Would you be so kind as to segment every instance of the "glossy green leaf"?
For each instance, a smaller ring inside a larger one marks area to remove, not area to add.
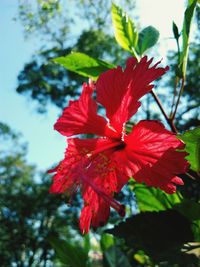
[[[183,26],[182,33],[182,50],[180,60],[180,68],[179,72],[181,77],[185,77],[186,73],[187,62],[188,58],[189,46],[190,38],[191,24],[195,9],[197,2],[197,0],[188,0],[188,5],[185,11],[184,16]]]
[[[53,59],[53,61],[61,65],[67,69],[71,71],[86,77],[93,78],[91,79],[96,80],[101,73],[107,70],[115,67],[114,65],[106,62],[102,60],[93,58],[83,53],[75,52],[64,57],[60,57]]]
[[[138,207],[141,212],[150,211],[160,211],[168,209],[173,208],[174,205],[180,203],[182,198],[180,194],[177,193],[169,195],[162,191],[162,190],[151,187],[145,186],[147,185],[135,183],[133,190],[136,196],[136,199]]]
[[[88,256],[84,249],[81,247],[76,246],[78,245],[73,245],[65,240],[60,239],[56,237],[52,237],[50,238],[49,239],[49,243],[50,242],[55,251],[57,256],[61,262],[65,264],[65,266],[74,267],[86,267],[87,265]]]
[[[153,26],[149,26],[145,28],[144,28],[139,34],[137,50],[138,53],[142,56],[145,51],[150,48],[154,46],[157,42],[159,38],[159,33],[157,29],[156,30]]]
[[[191,169],[197,172],[200,172],[200,127],[186,132],[182,135],[179,135],[178,138],[182,140],[186,145],[185,150],[190,154],[186,157],[191,165]]]
[[[113,3],[112,6],[112,19],[114,28],[115,36],[116,39],[120,46],[126,50],[130,52],[135,56],[137,56],[135,50],[136,44],[137,46],[138,37],[138,33],[136,28],[133,22],[127,14],[119,7]]]

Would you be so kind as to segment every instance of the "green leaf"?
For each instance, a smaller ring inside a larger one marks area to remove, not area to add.
[[[135,51],[135,48],[137,44],[138,38],[138,33],[136,28],[133,22],[127,14],[119,7],[113,3],[112,6],[112,19],[114,28],[115,36],[116,39],[119,45],[126,50],[130,52],[135,56],[137,57],[137,55]]]
[[[192,224],[192,230],[194,235],[194,239],[196,242],[200,242],[200,220],[194,220]]]
[[[145,251],[140,250],[138,251],[134,254],[134,259],[143,266],[145,265],[146,266],[150,266],[149,262],[150,264],[149,257],[143,252]]]
[[[137,48],[138,53],[142,56],[145,51],[150,48],[154,46],[157,42],[159,38],[159,33],[157,29],[152,26],[149,26],[145,28],[139,33],[138,45]]]
[[[101,73],[107,70],[115,67],[114,65],[106,62],[102,60],[93,58],[83,53],[78,52],[74,52],[64,57],[60,57],[53,59],[53,61],[61,65],[67,69],[83,76],[93,78],[91,79],[96,80]]]
[[[133,190],[136,196],[136,200],[140,211],[144,212],[147,211],[160,211],[168,209],[173,208],[174,205],[180,203],[182,198],[180,194],[177,193],[169,195],[162,191],[162,190],[151,187],[145,186],[147,185],[135,183]]]
[[[88,254],[90,250],[91,247],[90,238],[89,234],[87,234],[83,236],[83,248],[86,254]]]
[[[120,267],[122,266],[127,267],[131,267],[131,266],[126,256],[119,248],[116,244],[115,238],[111,235],[106,233],[104,233],[101,237],[100,243],[104,258],[104,263],[105,267]]]
[[[191,169],[199,173],[200,173],[200,127],[199,127],[192,130],[186,132],[182,135],[179,135],[178,138],[182,140],[186,144],[185,151],[189,153],[189,154],[186,158],[189,162],[191,165]]]
[[[122,267],[120,266],[127,267],[131,267],[131,266],[128,259],[124,253],[116,246],[112,246],[104,252],[104,256],[106,264],[106,267]]]
[[[114,240],[113,236],[105,233],[101,236],[101,240],[100,242],[102,251],[105,251],[110,247],[114,245]]]
[[[175,22],[174,21],[172,26],[174,37],[177,41],[179,38],[180,37],[178,28]]]
[[[48,239],[54,249],[58,258],[59,258],[62,263],[66,264],[66,266],[73,267],[86,267],[87,265],[88,256],[87,254],[82,247],[79,247],[75,245],[73,245],[65,240],[60,239],[56,237],[52,237]]]
[[[186,73],[187,62],[188,58],[189,46],[190,38],[191,24],[195,9],[197,2],[197,0],[188,0],[188,5],[185,11],[184,16],[183,26],[182,33],[182,50],[180,60],[180,68],[179,72],[181,77],[185,77]]]

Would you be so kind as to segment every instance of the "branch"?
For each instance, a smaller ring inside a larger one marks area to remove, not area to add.
[[[185,78],[183,77],[182,79],[181,86],[178,97],[174,111],[171,117],[172,122],[173,121],[175,117],[177,110],[180,100],[182,94],[184,89]]]
[[[195,105],[188,106],[186,110],[181,113],[178,117],[180,120],[184,114],[198,107],[199,107],[199,103],[198,103]]]
[[[171,118],[173,114],[173,110],[175,105],[175,101],[177,93],[177,87],[179,80],[178,76],[177,78],[176,76],[174,86],[174,91],[172,103],[171,108],[170,116]]]
[[[160,100],[153,90],[152,89],[151,93],[158,106],[159,107],[161,112],[165,118],[172,131],[172,132],[177,133],[178,133],[178,131],[175,126],[173,122],[174,121],[170,119],[167,115],[162,105]]]

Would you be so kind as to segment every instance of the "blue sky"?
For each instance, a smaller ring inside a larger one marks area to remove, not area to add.
[[[51,107],[49,110],[48,114],[42,115],[37,114],[32,103],[25,97],[16,93],[15,89],[17,85],[17,76],[24,64],[30,60],[31,56],[39,45],[36,39],[33,39],[25,41],[24,38],[21,25],[12,19],[16,16],[17,10],[17,1],[13,0],[0,0],[0,31],[1,41],[0,58],[1,62],[0,67],[0,121],[7,123],[15,130],[22,133],[24,137],[24,140],[28,142],[28,162],[35,163],[41,168],[47,168],[55,162],[62,158],[65,146],[63,137],[56,133],[53,129],[53,125],[59,113],[58,109]]]
[[[17,13],[17,0],[0,0],[0,33],[1,39],[0,48],[0,58],[1,62],[0,67],[0,121],[7,123],[15,130],[22,133],[26,142],[27,140],[29,146],[27,158],[29,162],[37,164],[40,169],[45,169],[62,158],[65,148],[65,138],[53,130],[53,125],[59,114],[59,110],[54,107],[50,107],[48,113],[44,115],[38,114],[34,109],[34,105],[23,96],[16,93],[15,89],[17,85],[17,76],[25,63],[28,62],[33,54],[40,45],[35,38],[24,40],[21,24],[13,20]],[[166,50],[173,47],[175,43],[171,38],[172,34],[171,30],[172,20],[176,21],[177,25],[181,26],[184,7],[184,0],[170,0],[166,1],[156,0],[138,0],[139,23],[144,27],[149,25],[153,25],[160,31],[161,35],[160,42],[161,46],[159,50],[161,56],[165,63]]]

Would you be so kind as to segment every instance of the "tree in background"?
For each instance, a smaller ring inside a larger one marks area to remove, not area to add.
[[[76,223],[77,219],[78,208],[70,209],[70,212],[62,199],[48,194],[50,183],[50,177],[46,174],[42,174],[37,171],[35,167],[27,163],[26,159],[27,145],[22,143],[20,135],[15,133],[4,123],[0,123],[0,138],[2,146],[0,153],[0,191],[1,195],[0,208],[0,232],[1,236],[0,241],[0,261],[2,267],[13,266],[29,267],[30,266],[54,266],[53,262],[55,258],[49,238],[58,237],[63,235],[67,235],[69,239],[73,237],[72,233],[71,224]]]
[[[31,99],[35,99],[38,103],[38,111],[44,112],[48,103],[52,103],[60,108],[64,107],[69,99],[78,96],[80,92],[80,86],[84,79],[77,75],[65,69],[60,67],[51,61],[52,58],[63,56],[72,51],[77,51],[86,53],[93,57],[109,59],[117,63],[124,62],[128,55],[122,52],[122,49],[115,43],[113,35],[107,25],[111,24],[110,10],[111,6],[111,1],[85,1],[77,0],[66,4],[66,1],[60,1],[56,0],[50,1],[43,1],[39,0],[34,4],[30,1],[27,6],[27,1],[20,0],[19,3],[19,13],[17,19],[21,21],[25,31],[25,35],[27,38],[34,34],[41,38],[41,49],[25,67],[20,73],[18,77],[19,84],[16,92],[28,95]],[[130,9],[134,8],[134,1],[127,1],[120,1]],[[78,32],[73,30],[79,28]]]

